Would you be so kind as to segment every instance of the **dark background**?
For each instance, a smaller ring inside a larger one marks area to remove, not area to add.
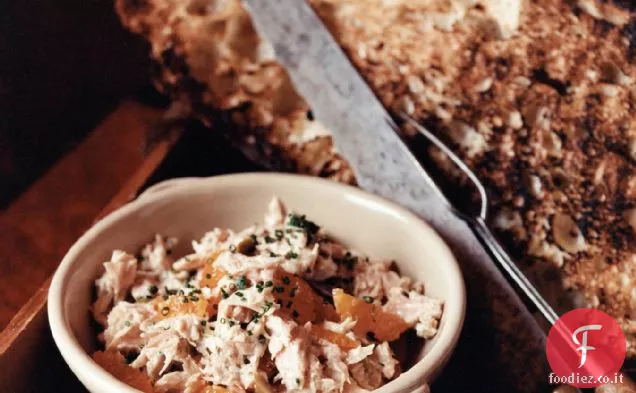
[[[53,163],[78,143],[122,98],[135,93],[148,84],[149,63],[146,45],[123,29],[114,11],[113,0],[2,0],[0,7],[0,212]]]

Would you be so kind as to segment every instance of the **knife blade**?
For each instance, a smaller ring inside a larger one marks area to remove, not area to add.
[[[331,130],[336,148],[350,164],[361,187],[406,207],[427,221],[447,241],[458,258],[465,262],[462,267],[467,268],[491,281],[500,287],[504,296],[512,299],[513,313],[521,313],[528,322],[527,327],[542,345],[544,333],[501,273],[495,268],[490,257],[467,224],[453,213],[448,205],[444,204],[434,183],[395,131],[395,126],[389,114],[357,71],[319,18],[305,1],[295,0],[242,0],[258,33],[272,44],[277,59],[288,72],[297,90],[309,104],[316,118]]]

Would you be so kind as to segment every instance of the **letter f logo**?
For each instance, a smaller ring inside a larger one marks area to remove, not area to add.
[[[580,368],[585,364],[588,350],[595,350],[596,348],[592,346],[587,346],[588,330],[601,330],[602,325],[586,325],[580,327],[574,331],[572,335],[572,339],[575,344],[580,345],[575,351],[581,351],[581,362],[578,368]],[[577,334],[582,332],[582,344],[577,338]]]

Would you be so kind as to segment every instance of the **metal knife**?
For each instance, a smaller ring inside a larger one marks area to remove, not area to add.
[[[518,283],[529,299],[533,301],[551,323],[555,321],[556,314],[523,275],[511,260],[504,261],[501,271],[507,275],[507,280],[495,266],[492,259],[498,260],[503,249],[492,248],[487,252],[481,231],[488,230],[483,222],[475,231],[452,209],[439,189],[396,132],[397,127],[388,113],[351,63],[312,8],[304,0],[242,0],[251,16],[257,32],[272,44],[278,61],[285,67],[298,91],[309,104],[316,117],[332,132],[336,147],[351,165],[358,183],[362,188],[391,200],[408,208],[423,218],[441,234],[461,261],[472,264],[474,269],[487,271],[489,278],[512,298],[519,312],[525,313],[534,334],[543,338],[545,333],[531,316],[508,282]]]

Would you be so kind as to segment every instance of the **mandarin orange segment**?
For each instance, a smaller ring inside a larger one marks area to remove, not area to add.
[[[325,305],[322,297],[318,295],[306,281],[299,277],[280,269],[274,274],[273,287],[273,294],[277,301],[281,306],[280,310],[286,316],[291,318],[301,325],[307,322],[320,322],[326,319],[331,320],[339,320],[333,308],[329,309],[330,305]]]
[[[138,370],[127,365],[125,359],[119,352],[113,351],[98,351],[92,354],[93,360],[112,375],[119,380],[136,389],[145,393],[153,393],[153,388],[150,380],[146,374]]]
[[[313,322],[317,320],[315,301],[313,291],[305,281],[293,275],[285,273],[281,277],[274,280],[273,294],[277,301],[281,305],[280,311],[285,315],[302,325],[309,321]]]
[[[343,319],[349,317],[357,321],[353,331],[359,336],[364,337],[371,333],[378,341],[392,341],[397,339],[405,331],[412,327],[401,318],[397,315],[383,311],[381,307],[377,305],[368,303],[363,300],[347,294],[341,289],[333,289],[333,297],[336,311]]]
[[[210,318],[217,315],[218,311],[218,306],[221,300],[221,295],[216,295],[207,300],[208,305],[207,306],[207,317]]]
[[[215,313],[217,311],[211,306],[215,303],[207,300],[199,295],[192,296],[176,295],[172,295],[165,299],[160,297],[153,300],[153,307],[160,315],[162,319],[189,314],[194,314],[199,317],[207,319],[211,313]]]
[[[202,277],[200,283],[200,287],[204,287],[215,288],[220,280],[227,275],[227,272],[220,268],[213,266],[212,264],[206,263],[203,268],[202,273]]]
[[[325,320],[329,321],[340,322],[340,317],[336,311],[333,305],[325,302],[319,295],[318,297],[316,307],[319,321],[325,321]]]
[[[200,283],[200,287],[204,287],[215,288],[220,280],[227,275],[227,272],[221,268],[215,267],[214,262],[218,256],[223,251],[218,251],[208,258],[205,263],[202,270],[202,277]]]
[[[334,344],[339,346],[343,351],[347,351],[355,348],[359,346],[358,342],[352,339],[341,333],[335,332],[320,326],[316,325],[312,325],[311,332],[314,337],[326,340]]]

